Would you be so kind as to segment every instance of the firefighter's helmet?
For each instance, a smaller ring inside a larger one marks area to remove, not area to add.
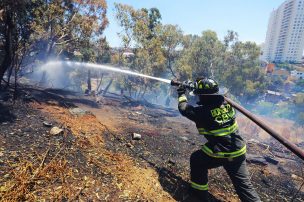
[[[224,89],[220,89],[218,83],[214,80],[210,78],[199,78],[197,79],[196,80],[196,86],[193,92],[196,95],[222,95],[226,94],[225,90]]]

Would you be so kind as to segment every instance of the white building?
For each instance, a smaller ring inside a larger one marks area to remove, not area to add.
[[[282,4],[280,5],[278,9],[272,11],[269,19],[268,28],[264,45],[262,59],[271,62],[293,62],[300,63],[304,48],[304,0],[287,0]]]
[[[291,70],[291,76],[297,79],[304,79],[304,72],[302,71],[293,70],[292,72]]]

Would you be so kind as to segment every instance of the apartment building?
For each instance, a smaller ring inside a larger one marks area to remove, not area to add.
[[[276,9],[272,11],[269,20],[267,32],[265,42],[263,48],[262,59],[271,62],[287,62],[300,63],[303,54],[304,46],[304,0],[287,0]]]

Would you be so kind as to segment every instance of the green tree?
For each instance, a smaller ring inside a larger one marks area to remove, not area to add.
[[[191,77],[195,78],[201,76],[208,77],[212,77],[214,73],[213,71],[219,61],[219,56],[221,55],[222,45],[217,36],[215,32],[209,30],[203,32],[201,36],[190,39],[190,44],[182,50],[181,56],[178,62],[178,68],[181,74],[180,77],[183,79]]]
[[[96,55],[94,47],[90,42],[84,42],[82,48],[81,47],[80,51],[82,54],[82,61],[85,62],[95,63],[96,61]],[[87,88],[90,92],[92,90],[91,77],[91,69],[88,69],[87,72],[88,77],[87,78]]]
[[[16,1],[4,0],[0,2],[1,19],[0,22],[0,49],[4,58],[0,62],[0,88],[4,75],[7,70],[10,70],[9,77],[10,79],[11,72],[15,69],[15,78],[16,80],[17,73],[24,58],[28,54],[30,47],[29,39],[32,32],[30,25],[33,20],[33,10],[38,5],[27,1]]]
[[[9,76],[14,68],[15,70],[15,79],[17,75],[17,72],[24,63],[24,58],[32,58],[28,55],[35,55],[42,56],[43,60],[47,60],[49,56],[58,56],[63,55],[71,57],[75,57],[73,53],[82,47],[82,52],[86,48],[90,49],[90,47],[85,47],[84,44],[97,44],[99,40],[103,40],[102,34],[108,23],[106,15],[107,7],[105,0],[86,0],[82,1],[68,0],[46,0],[24,1],[12,1],[4,0],[0,2],[1,21],[0,22],[0,48],[4,58],[0,62],[0,85],[4,74],[9,69]],[[89,52],[88,49],[83,52]]]
[[[183,48],[177,63],[177,68],[181,79],[195,78],[199,76],[212,77],[219,81],[221,85],[224,85],[230,89],[230,92],[236,96],[244,96],[250,98],[256,97],[263,92],[268,84],[263,73],[261,68],[259,68],[259,63],[258,58],[260,53],[260,49],[255,43],[249,42],[240,42],[238,39],[238,33],[229,30],[223,41],[218,40],[216,33],[212,31],[204,31],[201,36],[184,36]]]
[[[33,36],[38,43],[37,47],[41,48],[44,53],[44,60],[48,59],[52,55],[60,55],[65,50],[69,52],[72,52],[83,44],[82,41],[87,41],[99,39],[101,36],[108,23],[108,20],[106,16],[107,6],[105,0],[85,0],[81,1],[65,0],[36,0],[41,3],[34,12],[35,16],[34,21],[32,24],[32,29],[36,32]]]
[[[134,28],[135,26],[137,13],[135,9],[132,7],[128,5],[115,3],[115,17],[119,25],[122,29],[123,30],[117,34],[121,38],[123,50],[119,52],[120,53],[114,57],[116,57],[114,61],[118,61],[116,63],[120,64],[121,65],[126,65],[124,64],[123,63],[123,51],[131,48],[132,42],[134,40],[133,35]]]
[[[106,39],[107,38],[100,38],[96,43],[97,55],[96,62],[99,63],[110,63],[111,61],[111,54],[110,47]]]
[[[259,63],[258,58],[260,53],[260,49],[255,43],[251,42],[241,42],[237,41],[231,45],[231,46],[225,54],[225,66],[227,66],[226,70],[223,74],[223,80],[232,93],[237,96],[244,96],[255,97],[264,91],[267,85],[266,79],[262,69],[259,67]]]
[[[165,67],[165,59],[162,47],[161,32],[162,27],[160,22],[161,18],[160,12],[155,8],[147,9],[143,8],[137,10],[130,6],[122,4],[115,4],[116,12],[116,18],[119,24],[124,29],[118,34],[122,39],[124,48],[127,49],[132,45],[135,56],[131,63],[126,65],[131,69],[138,72],[154,76],[158,76],[164,71]],[[137,85],[136,94],[141,98],[145,95],[147,89],[152,88],[155,82],[145,79],[141,78],[131,79],[128,75],[125,80],[125,86],[131,86],[128,82],[132,83]],[[123,59],[121,55],[119,60],[121,65]],[[133,88],[128,87],[129,90],[132,90]]]
[[[197,35],[193,35],[189,34],[187,35],[183,35],[182,40],[182,45],[183,49],[187,49],[190,48],[191,45],[192,47],[193,43],[200,37]]]
[[[176,77],[176,73],[173,72],[177,71],[173,69],[174,64],[176,60],[179,56],[180,50],[179,52],[178,48],[181,48],[183,36],[182,30],[176,25],[172,25],[168,24],[170,25],[164,25],[161,29],[161,36],[162,44],[164,52],[164,55],[166,59],[166,66],[169,71],[170,69],[171,74],[175,77]]]

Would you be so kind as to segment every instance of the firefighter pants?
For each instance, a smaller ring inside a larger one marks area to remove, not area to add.
[[[211,157],[206,154],[201,150],[198,150],[192,153],[190,160],[191,176],[191,186],[196,189],[203,191],[208,190],[208,169],[214,168],[218,167],[223,166],[230,178],[241,201],[246,202],[254,202],[261,201],[258,195],[254,189],[249,178],[249,174],[247,170],[246,163],[246,159],[245,155],[240,156],[232,159],[222,158],[215,158]]]

